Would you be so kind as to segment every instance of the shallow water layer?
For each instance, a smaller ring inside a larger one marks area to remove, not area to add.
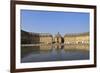
[[[42,45],[40,46],[21,46],[21,61],[22,63],[31,62],[40,62],[55,61],[61,61],[76,60],[85,60],[89,59],[89,48],[88,50],[89,47],[85,45],[83,47],[82,45],[78,46],[73,45],[73,48],[72,45],[68,46],[70,45],[62,46],[57,45],[59,46],[56,45],[56,46],[51,45],[53,46],[49,45]]]

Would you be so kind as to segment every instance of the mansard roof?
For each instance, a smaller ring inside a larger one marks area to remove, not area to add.
[[[29,36],[33,36],[46,37],[51,37],[53,36],[49,33],[41,33],[29,32],[22,30],[21,29],[22,34],[31,35]]]
[[[86,32],[82,33],[77,33],[69,34],[65,34],[64,37],[71,37],[80,36],[84,36],[89,35],[89,32]]]
[[[39,36],[46,37],[51,37],[53,36],[49,33],[39,33]]]

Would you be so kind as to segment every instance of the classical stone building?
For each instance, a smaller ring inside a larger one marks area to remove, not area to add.
[[[21,30],[21,43],[24,44],[40,44],[38,43],[43,44],[48,44],[52,43],[53,38],[51,34],[47,33],[38,33],[28,32]]]
[[[24,44],[50,44],[54,43],[59,44],[63,43],[66,44],[89,44],[89,38],[90,40],[89,36],[89,32],[85,33],[73,34],[65,34],[63,38],[59,32],[53,37],[50,33],[38,33],[28,32],[21,30],[21,43]]]
[[[89,33],[82,33],[84,34],[79,34],[76,38],[76,43],[84,43],[82,44],[86,43],[84,44],[89,44],[90,38],[89,37]]]
[[[66,34],[64,37],[64,44],[89,44],[89,33],[82,33],[78,34]]]
[[[21,44],[30,44],[31,42],[31,37],[29,33],[25,31],[21,30]]]
[[[42,43],[45,44],[51,44],[53,40],[53,38],[51,34],[47,33],[41,33],[39,34],[40,40],[41,45]]]
[[[40,42],[40,38],[38,33],[35,33],[29,32],[31,39],[31,44],[36,44]]]
[[[59,32],[55,35],[54,40],[54,42],[57,43],[62,43],[62,37]]]

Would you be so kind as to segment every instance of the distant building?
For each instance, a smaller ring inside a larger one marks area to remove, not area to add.
[[[54,40],[54,42],[57,43],[62,43],[62,37],[60,33],[59,32],[55,35]]]
[[[38,33],[28,32],[21,30],[21,43],[24,44],[37,44],[41,43],[42,44],[51,44],[53,39],[52,35],[48,33]]]
[[[21,43],[24,44],[30,44],[31,42],[31,37],[29,33],[25,31],[21,30]]]
[[[43,44],[48,44],[52,43],[52,38],[53,38],[51,34],[47,33],[30,33],[31,39],[31,43],[36,44],[38,43]]]
[[[28,32],[21,30],[21,44],[50,44],[54,43],[59,44],[63,43],[66,44],[89,44],[89,38],[90,40],[89,36],[89,32],[85,33],[73,34],[65,34],[63,38],[59,32],[53,37],[50,33],[38,33]]]
[[[89,33],[82,33],[78,34],[66,34],[64,37],[64,44],[89,44]]]
[[[52,44],[53,38],[51,34],[47,33],[39,33],[40,43],[43,44],[41,43],[48,44]]]
[[[40,42],[40,38],[38,33],[29,33],[31,38],[31,44],[36,44]]]

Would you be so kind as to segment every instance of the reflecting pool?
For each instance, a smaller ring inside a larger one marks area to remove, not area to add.
[[[89,45],[85,44],[87,45],[38,45],[34,46],[36,45],[32,46],[21,46],[21,61],[22,63],[33,62],[40,62],[55,61],[61,61],[76,60],[85,60],[89,59]]]

